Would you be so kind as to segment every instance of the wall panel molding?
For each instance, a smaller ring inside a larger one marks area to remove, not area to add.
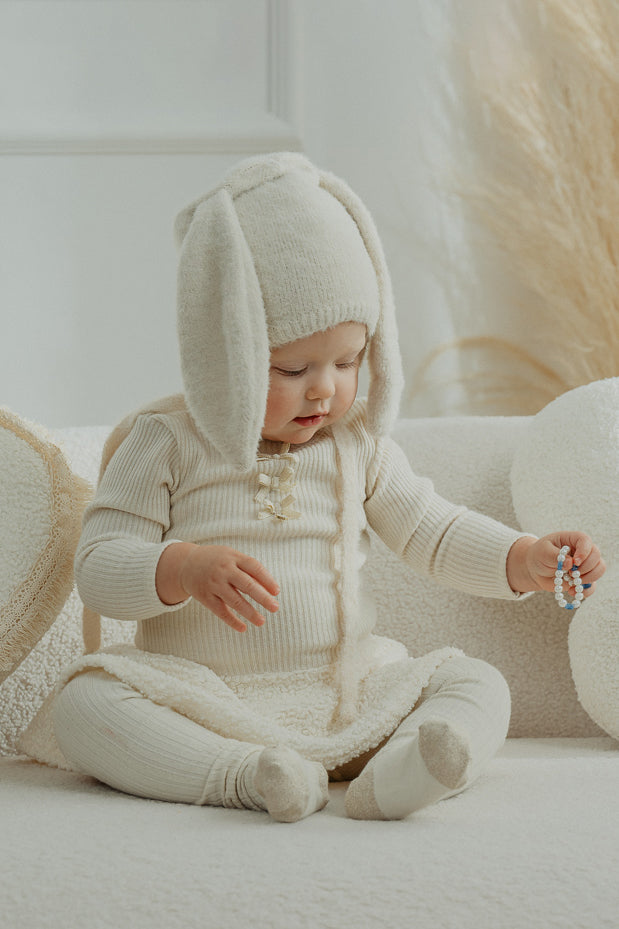
[[[93,130],[65,132],[10,129],[11,117],[1,119],[4,126],[0,126],[0,155],[134,155],[240,154],[278,150],[301,150],[303,146],[300,84],[301,74],[302,47],[297,0],[263,0],[265,33],[261,38],[265,41],[266,74],[252,77],[264,82],[264,107],[242,113],[240,118],[229,121],[222,119],[205,131],[175,132],[168,129],[162,132]],[[67,0],[46,0],[46,6],[67,8]],[[4,17],[4,8],[18,5],[4,2],[0,7],[0,16]],[[225,0],[229,12],[237,0]],[[148,9],[149,3],[141,2],[142,9]],[[199,0],[206,5],[214,0]],[[4,26],[0,18],[0,32]],[[45,41],[42,34],[38,41]]]

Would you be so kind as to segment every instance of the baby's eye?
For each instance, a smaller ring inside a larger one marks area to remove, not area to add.
[[[306,372],[307,368],[298,369],[292,370],[280,368],[273,369],[278,373],[288,377],[297,377],[302,375]]]
[[[353,368],[357,366],[357,359],[354,359],[353,361],[342,363],[337,364],[337,367],[342,369]]]

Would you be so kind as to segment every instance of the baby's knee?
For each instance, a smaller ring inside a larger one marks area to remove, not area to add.
[[[506,683],[502,673],[492,664],[484,660],[466,655],[458,655],[445,661],[438,670],[440,672],[444,670],[447,675],[460,677],[463,679],[489,681]]]
[[[509,687],[505,678],[498,668],[484,660],[467,656],[457,656],[447,660],[435,671],[430,680],[429,690],[434,692],[443,691],[453,688],[458,690],[463,689],[470,693],[486,694],[489,701],[497,706],[503,707],[507,715],[511,708],[511,699]]]
[[[494,665],[482,659],[465,656],[453,660],[458,673],[463,674],[467,678],[473,681],[476,680],[488,686],[497,690],[509,693],[509,687],[505,678],[499,669]]]
[[[87,759],[89,755],[89,744],[95,739],[107,716],[105,704],[107,699],[105,683],[115,680],[102,671],[92,670],[73,677],[62,689],[55,698],[52,710],[52,720],[55,737],[61,751],[71,766],[89,773]]]
[[[466,657],[458,660],[462,661],[460,676],[460,680],[470,683],[470,692],[472,697],[476,693],[481,704],[492,708],[498,726],[506,731],[511,717],[511,695],[508,683],[499,669],[493,665],[481,659]]]

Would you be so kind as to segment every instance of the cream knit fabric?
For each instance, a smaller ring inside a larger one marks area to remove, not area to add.
[[[266,749],[218,736],[165,706],[157,705],[127,685],[101,671],[93,670],[71,680],[54,702],[54,729],[65,758],[69,760],[73,769],[87,773],[120,790],[140,796],[167,801],[266,810],[278,821],[296,821],[324,807],[327,801],[327,773],[321,765],[307,761],[287,748]]]
[[[242,162],[227,175],[222,184],[186,208],[176,219],[176,238],[181,247],[178,272],[178,330],[186,400],[198,427],[228,462],[243,470],[252,466],[263,423],[268,389],[269,350],[347,321],[366,324],[369,336],[368,357],[370,370],[369,427],[375,435],[387,435],[395,420],[403,381],[390,280],[378,234],[365,206],[343,181],[314,167],[304,156],[295,153],[278,153]]]
[[[423,690],[418,706],[399,726],[389,740],[372,759],[351,785],[346,796],[346,808],[349,816],[362,819],[398,819],[460,791],[475,781],[505,741],[510,717],[510,696],[508,686],[501,674],[489,664],[469,657],[458,657],[442,665],[433,675],[429,686]]]
[[[345,420],[291,452],[280,446],[263,446],[251,472],[240,473],[203,439],[186,411],[140,417],[108,466],[93,504],[87,512],[75,567],[81,596],[89,607],[116,618],[139,620],[137,648],[121,647],[84,657],[66,676],[86,667],[101,667],[157,701],[169,705],[219,734],[263,745],[285,744],[331,769],[379,743],[412,708],[435,668],[457,651],[448,648],[417,659],[408,658],[401,644],[372,635],[376,614],[359,576],[367,553],[369,526],[416,569],[461,589],[487,596],[515,598],[506,581],[505,563],[508,550],[519,534],[489,519],[448,503],[433,492],[431,482],[413,475],[404,455],[391,440],[377,441],[367,432],[365,403],[357,402]],[[279,613],[268,615],[266,624],[239,635],[194,600],[166,609],[158,599],[155,587],[156,564],[164,546],[176,538],[201,543],[230,545],[256,557],[270,570],[281,586]],[[285,518],[284,497],[292,495],[296,518]]]

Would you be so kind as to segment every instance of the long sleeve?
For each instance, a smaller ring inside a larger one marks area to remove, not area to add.
[[[369,523],[389,548],[398,554],[417,571],[447,585],[472,594],[503,599],[516,599],[521,595],[510,589],[506,574],[507,555],[514,542],[523,535],[486,516],[450,503],[434,492],[432,481],[414,475],[404,452],[389,439],[378,446],[376,463],[370,477],[365,508]]]
[[[103,476],[94,500],[85,512],[81,537],[75,560],[76,581],[81,598],[87,606],[103,615],[118,619],[139,620],[179,609],[183,604],[166,607],[158,597],[155,584],[155,572],[161,552],[174,539],[163,541],[169,526],[170,496],[177,484],[178,456],[174,436],[155,416],[139,417],[131,432],[115,453]]]

